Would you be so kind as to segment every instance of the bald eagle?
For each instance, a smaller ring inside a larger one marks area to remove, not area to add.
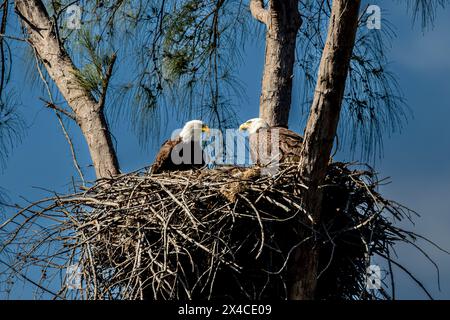
[[[166,171],[185,170],[200,168],[204,166],[206,162],[206,156],[203,151],[201,143],[202,139],[202,133],[209,133],[209,127],[200,120],[193,120],[186,123],[178,135],[178,136],[173,139],[166,140],[162,145],[151,168],[151,173],[156,174]]]
[[[239,127],[240,131],[248,132],[250,149],[250,155],[253,163],[264,166],[271,165],[278,163],[289,162],[297,162],[300,160],[300,156],[303,140],[303,138],[298,134],[284,127],[270,127],[266,121],[260,118],[249,119]]]

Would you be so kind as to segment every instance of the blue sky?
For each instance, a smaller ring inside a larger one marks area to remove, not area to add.
[[[383,12],[394,25],[397,35],[388,54],[392,69],[397,76],[413,115],[401,133],[385,139],[384,157],[378,162],[376,168],[382,177],[391,177],[392,183],[382,188],[383,195],[406,205],[421,214],[415,225],[405,224],[404,226],[430,238],[445,248],[450,250],[450,128],[449,124],[450,114],[450,7],[440,13],[433,29],[423,33],[418,26],[412,27],[410,16],[406,12],[404,6],[391,1],[379,1]],[[0,186],[8,190],[9,198],[16,202],[20,201],[20,195],[32,200],[48,195],[42,188],[61,191],[67,190],[71,175],[77,176],[72,164],[70,152],[56,118],[51,111],[44,108],[38,98],[45,95],[29,85],[22,67],[25,63],[20,63],[10,87],[14,88],[22,103],[20,110],[29,126],[23,141],[14,151],[8,162],[8,167],[0,176]],[[437,289],[435,268],[408,246],[399,246],[397,251],[399,258],[425,285],[435,298],[450,299],[450,256],[440,252],[430,246],[424,245],[441,268],[441,291]],[[237,76],[244,83],[248,99],[239,109],[238,114],[241,121],[257,116],[264,49],[262,44],[248,46]],[[122,171],[127,172],[151,164],[160,143],[141,148],[134,134],[129,132],[125,123],[120,123],[112,127],[114,136],[118,139],[117,149]],[[75,125],[69,124],[79,159],[88,179],[94,178],[86,145]],[[398,297],[405,299],[420,299],[425,297],[417,286],[398,270],[396,280]],[[169,136],[172,130],[183,125],[174,114],[170,122],[165,124],[166,132],[161,134],[160,142]],[[299,132],[304,132],[300,125],[300,112],[295,108],[291,116],[291,128]],[[351,155],[341,151],[338,157],[343,160],[352,160]],[[30,291],[16,292],[17,298],[30,297]],[[15,59],[23,59],[23,55],[18,51]]]

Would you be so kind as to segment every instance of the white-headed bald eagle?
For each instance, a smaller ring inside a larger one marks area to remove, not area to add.
[[[206,156],[203,151],[201,143],[202,139],[202,133],[209,132],[208,126],[199,120],[193,120],[186,123],[176,138],[165,141],[162,145],[151,168],[151,173],[156,174],[166,171],[185,170],[200,168],[204,166],[206,162]]]
[[[300,135],[284,127],[270,127],[264,119],[259,118],[255,118],[247,121],[240,126],[239,130],[249,133],[250,155],[254,164],[263,165],[267,165],[276,163],[291,162],[299,162],[303,139]]]

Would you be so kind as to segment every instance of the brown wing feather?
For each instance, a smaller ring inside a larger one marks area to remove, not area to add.
[[[300,156],[303,142],[303,137],[295,132],[283,127],[278,127],[279,131],[280,139],[281,162],[297,162],[300,160]]]
[[[251,135],[249,139],[250,145],[250,150],[252,161],[260,165],[267,165],[276,161],[284,162],[288,161],[290,162],[299,161],[303,139],[300,135],[284,127],[274,127],[266,129],[261,129],[255,134]],[[273,149],[275,145],[279,145],[279,149]]]
[[[206,155],[205,155],[199,142],[193,142],[183,143],[181,137],[174,140],[168,140],[164,142],[160,149],[152,166],[151,173],[157,174],[166,171],[173,171],[188,170],[202,168],[205,164]],[[173,151],[182,158],[181,163],[174,163],[172,159],[172,153]],[[184,156],[184,152],[189,152]]]
[[[162,145],[158,153],[152,166],[151,173],[156,174],[165,171],[169,170],[173,170],[175,165],[173,163],[171,159],[171,153],[175,146],[182,142],[180,137],[174,140],[166,140]]]

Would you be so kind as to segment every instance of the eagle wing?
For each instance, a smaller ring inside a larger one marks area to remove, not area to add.
[[[281,156],[281,162],[296,162],[300,161],[300,157],[302,148],[303,141],[303,137],[295,132],[283,127],[276,127],[279,131],[280,148]]]
[[[171,155],[172,151],[175,147],[177,145],[182,141],[181,137],[173,140],[169,139],[164,142],[161,147],[156,157],[151,169],[151,173],[155,174],[160,173],[164,171],[176,169],[171,159]]]
[[[178,137],[177,139],[165,141],[161,147],[152,166],[151,173],[155,174],[167,171],[176,171],[196,169],[202,168],[205,165],[207,157],[198,141],[194,141],[183,143],[182,138]],[[173,153],[180,158],[181,163],[174,163],[172,157]]]
[[[253,163],[261,165],[268,165],[277,161],[282,162],[299,162],[303,139],[301,136],[293,131],[283,127],[272,127],[270,128],[263,128],[259,130],[254,134],[249,137],[250,147],[250,152]]]

